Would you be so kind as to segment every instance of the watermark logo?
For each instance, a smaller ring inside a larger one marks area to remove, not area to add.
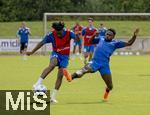
[[[0,90],[0,115],[50,115],[50,92],[48,91],[45,93],[40,93],[40,95],[30,90]]]

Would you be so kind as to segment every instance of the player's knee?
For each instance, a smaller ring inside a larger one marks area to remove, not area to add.
[[[55,65],[49,65],[48,69],[49,67],[49,70],[51,70],[55,68]]]
[[[76,72],[74,75],[74,76],[78,76],[76,77],[81,78],[84,72],[81,70],[79,70],[77,71]]]
[[[57,64],[58,63],[58,59],[57,58],[53,58],[50,60],[50,64]]]
[[[90,65],[88,64],[86,65],[85,66],[83,69],[85,73],[92,73],[93,71]]]

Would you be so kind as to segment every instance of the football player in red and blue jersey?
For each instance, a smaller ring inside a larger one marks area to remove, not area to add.
[[[96,32],[91,39],[88,41],[94,44],[97,44],[97,47],[95,49],[94,54],[91,61],[81,69],[71,75],[70,75],[68,71],[66,75],[68,76],[72,76],[72,79],[81,78],[84,74],[89,73],[94,73],[98,71],[99,71],[100,74],[106,85],[106,89],[104,95],[104,100],[107,100],[108,98],[109,92],[112,90],[113,86],[112,79],[112,75],[110,69],[109,63],[110,59],[110,57],[116,49],[125,47],[130,46],[134,43],[139,32],[139,29],[136,29],[133,34],[132,38],[127,42],[118,40],[115,40],[114,38],[116,34],[116,31],[114,29],[110,28],[111,29],[108,29],[104,37],[100,36],[98,37],[100,38],[96,38],[94,37],[98,34]]]
[[[88,20],[89,26],[85,28],[82,30],[82,34],[84,41],[84,62],[86,65],[87,61],[90,61],[92,57],[94,50],[94,45],[90,43],[89,42],[89,38],[90,40],[93,35],[97,30],[98,29],[94,28],[93,23],[93,18],[88,18]]]
[[[73,51],[73,59],[75,57],[76,49],[77,45],[79,48],[79,54],[81,61],[82,59],[82,54],[81,56],[82,51],[81,53],[82,47],[82,37],[81,33],[83,28],[83,26],[79,24],[78,20],[73,28],[72,28],[76,36],[76,39],[74,41],[73,46],[74,44]]]
[[[53,50],[50,57],[50,62],[48,66],[48,67],[45,68],[40,76],[40,77],[36,83],[33,87],[35,90],[37,86],[42,84],[42,82],[51,71],[57,66],[58,66],[58,71],[57,78],[54,90],[52,91],[51,98],[51,102],[56,103],[57,103],[56,96],[57,93],[62,83],[63,74],[65,74],[64,71],[67,68],[69,60],[70,49],[70,45],[71,39],[75,39],[75,33],[69,30],[64,28],[64,23],[62,22],[54,22],[52,25],[52,27],[54,30],[46,35],[42,41],[38,43],[36,47],[30,52],[27,52],[27,55],[32,55],[34,53],[45,44],[47,43],[51,43],[52,45]],[[69,81],[69,78],[66,79]]]

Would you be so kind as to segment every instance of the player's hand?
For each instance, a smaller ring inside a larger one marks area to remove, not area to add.
[[[98,36],[99,34],[100,33],[96,31],[93,35],[94,36]]]
[[[134,36],[137,36],[139,33],[139,28],[137,28],[134,32]]]
[[[31,55],[34,53],[30,52],[26,52],[26,55],[30,56]]]
[[[18,39],[16,39],[17,43],[20,43],[20,40]]]

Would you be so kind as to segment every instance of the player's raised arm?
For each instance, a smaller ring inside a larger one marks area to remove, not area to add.
[[[137,28],[134,32],[132,37],[129,41],[125,43],[125,46],[131,46],[135,41],[139,32],[139,28]]]
[[[39,42],[31,52],[30,52],[25,53],[29,56],[33,54],[44,45],[43,41],[42,41],[40,42]]]

